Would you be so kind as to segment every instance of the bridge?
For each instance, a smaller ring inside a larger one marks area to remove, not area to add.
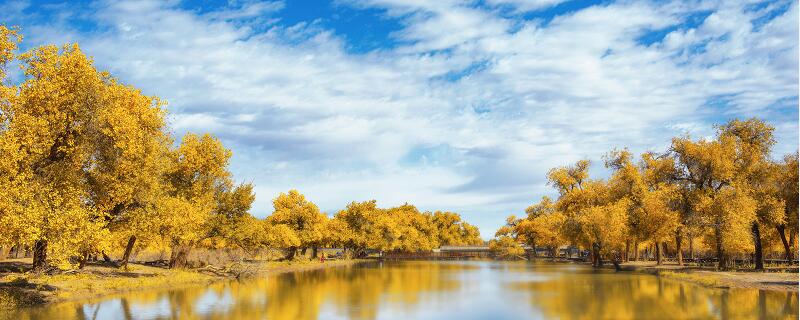
[[[497,257],[496,253],[491,250],[488,245],[473,245],[455,246],[449,245],[438,248],[428,252],[414,252],[410,253],[402,252],[387,252],[382,255],[380,259],[387,260],[461,260],[474,259],[493,258]],[[568,247],[566,248],[559,248],[559,253],[566,259],[574,259],[578,260],[582,259],[577,249]],[[527,245],[521,245],[526,252],[525,257],[528,259],[533,256],[533,248]],[[537,248],[538,255],[541,256],[550,252],[543,248]],[[576,253],[577,258],[567,258]]]
[[[381,258],[385,260],[461,260],[470,259],[493,258],[495,257],[494,251],[490,250],[488,245],[469,245],[465,246],[443,246],[430,252],[421,252],[407,253],[393,252],[385,253]]]

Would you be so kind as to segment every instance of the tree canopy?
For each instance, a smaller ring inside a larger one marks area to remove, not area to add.
[[[257,218],[250,211],[256,195],[252,183],[236,183],[228,167],[233,154],[219,139],[209,134],[186,133],[177,144],[166,123],[166,103],[157,97],[145,95],[138,89],[97,68],[76,43],[62,46],[45,45],[17,55],[18,45],[22,38],[18,30],[0,25],[0,149],[3,155],[0,162],[0,247],[33,248],[34,270],[42,271],[49,267],[69,268],[83,265],[90,256],[109,253],[124,247],[120,265],[125,266],[136,248],[158,246],[170,252],[169,264],[172,268],[186,266],[188,253],[197,246],[218,249],[238,248],[251,252],[265,248],[285,250],[289,258],[310,248],[316,256],[318,247],[344,247],[360,255],[370,250],[417,252],[431,250],[442,244],[473,244],[481,242],[478,229],[453,212],[421,212],[410,203],[390,208],[377,208],[376,201],[354,202],[331,218],[297,190],[280,193],[273,201],[274,211],[265,218]],[[8,65],[20,65],[23,79],[13,84],[7,78]]]
[[[688,239],[691,252],[695,238],[700,239],[715,253],[720,269],[731,268],[732,255],[753,253],[756,269],[762,269],[764,262],[764,239],[781,238],[786,259],[791,259],[797,239],[797,153],[786,155],[780,162],[770,158],[774,143],[773,127],[764,121],[754,118],[745,120],[735,119],[718,126],[716,136],[710,139],[693,139],[687,136],[673,138],[669,149],[661,153],[650,151],[641,154],[638,163],[627,149],[611,151],[604,156],[605,166],[611,173],[608,179],[591,179],[588,173],[590,161],[581,160],[572,165],[551,169],[547,175],[549,183],[559,193],[555,202],[547,197],[526,209],[527,217],[519,219],[512,215],[498,231],[496,243],[509,243],[507,238],[535,247],[555,248],[569,244],[589,250],[594,264],[602,264],[602,258],[607,257],[616,263],[627,258],[632,249],[637,260],[640,243],[648,243],[655,249],[656,259],[660,264],[668,242],[674,243],[678,263],[683,264],[684,239]]]

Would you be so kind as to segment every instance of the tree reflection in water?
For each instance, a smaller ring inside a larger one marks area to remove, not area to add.
[[[63,303],[12,312],[0,317],[17,320],[40,319],[299,319],[337,318],[367,319],[448,318],[474,319],[487,318],[630,319],[784,319],[796,318],[798,307],[798,293],[752,290],[727,290],[708,288],[653,276],[593,270],[584,266],[551,264],[481,261],[431,262],[376,263],[278,275],[257,279],[216,283],[208,286],[146,292],[135,292],[94,301]]]

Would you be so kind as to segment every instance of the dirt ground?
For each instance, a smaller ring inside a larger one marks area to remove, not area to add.
[[[694,266],[679,266],[675,263],[668,263],[658,266],[653,261],[640,262],[628,262],[621,265],[623,270],[630,271],[646,272],[698,283],[710,286],[736,288],[747,288],[767,290],[790,291],[797,292],[800,278],[796,267],[791,268],[767,268],[766,272],[744,271],[718,271],[707,267],[703,268]]]

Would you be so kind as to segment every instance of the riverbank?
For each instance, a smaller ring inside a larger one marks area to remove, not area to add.
[[[0,310],[4,310],[50,303],[97,297],[133,291],[185,287],[223,280],[262,276],[355,264],[365,260],[329,260],[324,263],[310,260],[287,261],[283,262],[273,261],[257,261],[238,263],[217,267],[211,266],[199,269],[175,270],[138,264],[130,264],[128,270],[119,269],[112,266],[100,264],[91,264],[80,270],[50,275],[45,274],[39,275],[19,271],[28,269],[30,261],[19,260],[0,262]]]
[[[796,268],[777,268],[769,269],[764,272],[746,271],[717,271],[711,268],[705,268],[694,266],[680,266],[668,263],[657,265],[652,261],[645,262],[629,262],[620,264],[621,272],[635,272],[652,274],[667,278],[690,282],[704,286],[719,288],[736,288],[781,291],[798,292],[798,284],[800,277]],[[607,264],[602,268],[615,269],[613,265]]]

